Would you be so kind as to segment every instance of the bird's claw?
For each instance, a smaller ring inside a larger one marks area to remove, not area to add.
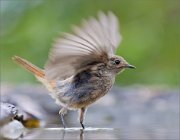
[[[85,129],[85,127],[83,123],[80,123],[83,129]]]

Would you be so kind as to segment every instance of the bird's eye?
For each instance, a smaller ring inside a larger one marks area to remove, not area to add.
[[[120,64],[120,59],[119,61],[118,59],[114,61],[116,65]]]

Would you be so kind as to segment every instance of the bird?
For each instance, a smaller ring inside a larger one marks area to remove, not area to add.
[[[127,68],[135,68],[135,66],[131,65],[121,56],[116,55],[115,53],[117,49],[121,42],[122,38],[119,29],[119,24],[118,19],[113,12],[109,11],[105,13],[101,11],[97,13],[97,17],[90,17],[81,21],[83,22],[78,26],[72,26],[72,33],[62,33],[61,37],[56,40],[49,53],[48,59],[43,69],[36,66],[30,62],[18,56],[13,56],[12,59],[19,64],[24,68],[34,74],[37,79],[49,90],[49,94],[55,101],[58,105],[62,106],[59,112],[62,124],[65,129],[66,126],[64,120],[64,116],[68,110],[78,110],[79,114],[78,118],[82,129],[85,129],[84,120],[86,111],[89,106],[108,93],[115,81],[116,76]]]

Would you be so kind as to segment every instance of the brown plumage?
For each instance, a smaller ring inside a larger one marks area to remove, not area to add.
[[[65,127],[63,116],[67,111],[69,109],[79,109],[79,120],[83,129],[84,127],[83,122],[84,118],[84,114],[88,106],[106,94],[113,85],[115,80],[115,76],[126,68],[134,68],[134,66],[128,64],[122,57],[115,55],[115,50],[120,45],[121,37],[119,33],[118,20],[114,14],[110,11],[107,15],[99,11],[98,15],[98,19],[92,18],[83,21],[81,27],[74,27],[72,34],[65,33],[63,37],[62,37],[56,41],[54,46],[50,52],[49,59],[45,66],[45,70],[42,70],[29,62],[17,56],[13,57],[13,61],[14,60],[36,76],[38,80],[42,82],[46,86],[50,92],[50,95],[55,99],[57,104],[61,104],[62,108],[59,113],[60,113],[63,125]]]

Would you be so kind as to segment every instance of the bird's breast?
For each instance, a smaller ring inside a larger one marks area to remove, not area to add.
[[[80,108],[85,107],[93,103],[106,94],[112,86],[114,82],[114,77],[112,76],[100,76],[96,74],[83,73],[78,77],[74,77],[70,80],[66,80],[66,82],[59,82],[58,85],[56,89],[56,94],[60,103],[64,105],[64,106],[68,106],[70,108]]]
[[[70,91],[72,95],[71,101],[70,102],[71,106],[76,107],[74,108],[79,108],[87,106],[93,103],[106,94],[112,86],[114,82],[114,79],[111,77],[89,77],[91,78],[87,79],[82,83],[82,81],[79,81],[79,83],[72,84],[72,89]]]

